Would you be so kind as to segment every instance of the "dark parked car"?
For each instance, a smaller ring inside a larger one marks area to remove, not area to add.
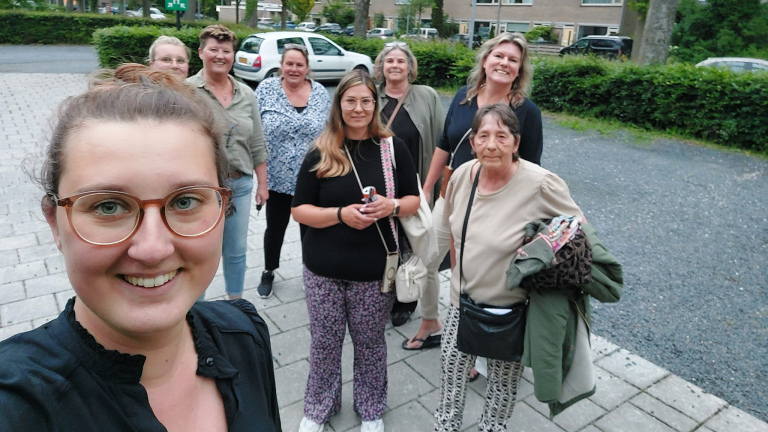
[[[294,21],[288,20],[286,22],[286,29],[288,30],[292,30],[296,28],[296,23],[295,25]],[[274,24],[274,28],[278,29],[282,29],[281,22],[277,22]]]
[[[319,26],[314,32],[338,35],[343,34],[343,30],[339,24],[333,23],[327,23]]]
[[[582,55],[592,54],[613,59],[622,58],[629,58],[631,55],[633,40],[623,36],[588,36],[580,39],[575,43],[560,50],[560,55],[571,54]]]
[[[343,29],[343,34],[349,36],[353,36],[354,34],[354,25],[352,24],[350,24]]]
[[[455,43],[459,43],[466,46],[469,39],[469,35],[464,33],[459,33],[461,34],[456,34],[451,37],[450,40]],[[474,34],[473,37],[474,41],[473,42],[472,48],[479,48],[482,43],[482,37],[478,34]]]

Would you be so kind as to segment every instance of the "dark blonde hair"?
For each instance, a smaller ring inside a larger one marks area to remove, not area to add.
[[[511,108],[506,103],[495,103],[497,104],[487,105],[478,109],[473,119],[471,126],[470,139],[473,139],[481,126],[484,119],[489,116],[507,126],[513,136],[519,141],[520,134],[519,120]],[[517,151],[513,154],[512,158],[513,162],[519,161],[519,146]]]
[[[199,132],[208,138],[213,146],[219,186],[223,187],[228,169],[226,156],[218,138],[223,131],[209,105],[189,86],[176,75],[166,70],[154,70],[141,64],[123,64],[115,70],[101,71],[92,76],[89,90],[77,96],[70,97],[60,104],[39,177],[39,181],[47,195],[57,195],[60,181],[63,172],[67,141],[70,135],[90,121],[140,122],[145,121],[160,123],[177,121],[187,123],[197,128]]]
[[[377,81],[386,82],[383,72],[384,63],[387,55],[396,50],[402,51],[405,55],[408,66],[408,82],[411,83],[416,80],[418,73],[418,63],[416,58],[408,46],[408,45],[403,42],[396,43],[388,43],[377,56],[374,65],[374,77]]]
[[[279,74],[282,75],[282,65],[285,60],[286,54],[290,51],[296,51],[300,53],[304,57],[308,71],[307,75],[310,75],[311,72],[309,60],[307,48],[302,44],[285,44],[283,52],[281,56]]]
[[[530,61],[528,46],[525,37],[520,33],[509,33],[505,32],[485,42],[480,48],[476,58],[475,65],[469,75],[467,83],[468,86],[467,97],[461,104],[468,103],[472,98],[476,97],[479,91],[486,83],[486,76],[484,67],[484,63],[490,54],[492,50],[501,44],[507,42],[516,45],[521,51],[521,62],[517,77],[513,83],[509,95],[511,105],[516,108],[522,104],[529,93],[532,81],[533,71]]]
[[[208,26],[202,30],[199,36],[199,45],[200,49],[204,48],[208,39],[211,38],[215,39],[221,42],[232,42],[233,51],[237,46],[237,35],[225,26],[218,24]]]
[[[372,119],[368,126],[369,138],[378,139],[393,136],[392,132],[380,121],[378,93],[374,82],[367,72],[363,70],[353,70],[343,77],[336,90],[332,104],[330,117],[326,128],[316,140],[315,145],[321,156],[320,162],[311,169],[317,172],[317,177],[323,178],[343,176],[349,173],[351,169],[351,164],[342,150],[346,137],[346,130],[342,114],[341,101],[345,92],[352,87],[359,85],[365,85],[370,91],[375,104]]]

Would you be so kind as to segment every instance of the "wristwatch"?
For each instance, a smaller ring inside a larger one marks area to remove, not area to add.
[[[393,199],[394,207],[393,211],[392,216],[398,216],[400,211],[400,205],[398,200],[397,199]]]

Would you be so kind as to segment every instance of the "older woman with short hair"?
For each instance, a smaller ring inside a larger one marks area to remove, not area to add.
[[[481,107],[472,121],[469,143],[478,158],[461,165],[450,178],[445,195],[444,225],[449,229],[459,262],[451,275],[450,305],[445,324],[441,354],[441,388],[436,417],[435,432],[458,432],[461,428],[469,372],[475,361],[475,356],[458,350],[457,341],[460,295],[465,293],[477,304],[493,308],[508,308],[527,299],[527,291],[519,286],[508,290],[506,272],[515,253],[523,244],[526,224],[535,220],[550,219],[560,215],[571,215],[583,218],[582,212],[572,199],[564,181],[556,175],[518,156],[521,135],[517,118],[506,102]],[[506,422],[512,414],[519,380],[523,370],[521,362],[488,359],[488,381],[483,412],[478,421],[478,431],[506,431]]]
[[[325,127],[330,110],[330,99],[324,86],[308,77],[310,72],[307,48],[299,44],[286,44],[282,55],[279,76],[265,79],[260,83],[255,92],[258,103],[270,156],[267,162],[268,171],[267,180],[270,200],[266,208],[266,229],[264,235],[264,253],[265,267],[256,294],[262,298],[271,297],[273,290],[274,272],[279,266],[280,254],[291,211],[291,204],[295,191],[297,175],[308,149]]]
[[[218,118],[227,125],[228,130],[221,138],[224,142],[230,168],[227,187],[232,190],[233,213],[226,218],[222,254],[226,293],[230,299],[242,298],[246,265],[247,237],[253,186],[253,172],[259,181],[255,197],[257,205],[265,204],[268,198],[266,161],[268,156],[258,104],[253,92],[246,84],[236,81],[229,73],[234,61],[237,36],[225,26],[216,24],[207,27],[201,31],[198,53],[204,65],[198,73],[186,80],[212,105]]]
[[[429,86],[412,84],[418,76],[418,61],[405,42],[389,42],[378,55],[374,65],[374,76],[380,82],[379,93],[382,107],[381,112],[382,121],[389,124],[395,136],[404,141],[415,163],[420,180],[426,177],[430,162],[444,125],[444,114],[438,94]],[[437,285],[429,285],[431,289],[424,292],[425,299],[422,303],[422,314],[424,319],[437,320],[438,316],[437,299],[439,294]],[[399,326],[406,322],[416,307],[417,302],[403,303],[396,301],[393,307],[391,318],[394,326]]]

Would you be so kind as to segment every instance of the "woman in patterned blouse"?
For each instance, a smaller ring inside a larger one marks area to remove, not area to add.
[[[286,44],[283,52],[279,77],[269,78],[261,82],[255,92],[259,107],[269,154],[267,165],[268,174],[267,181],[270,199],[266,209],[266,217],[267,225],[264,236],[264,251],[265,267],[257,292],[260,298],[267,298],[271,296],[275,270],[279,267],[280,253],[291,211],[291,204],[294,194],[297,175],[308,148],[322,131],[326,124],[330,110],[330,99],[326,89],[320,84],[308,78],[309,68],[308,52],[305,46],[297,44]]]

